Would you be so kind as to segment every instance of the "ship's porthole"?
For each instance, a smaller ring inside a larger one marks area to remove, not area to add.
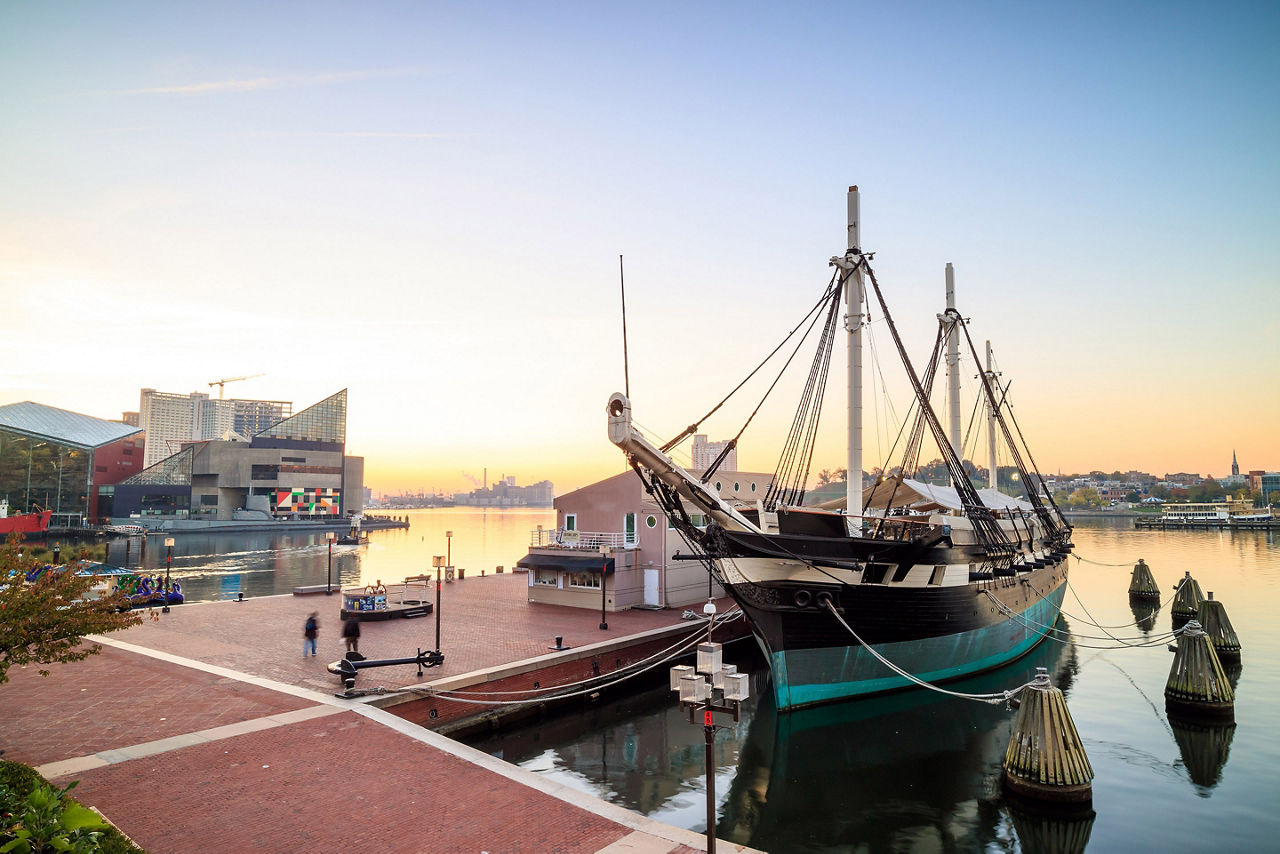
[[[812,594],[807,590],[802,589],[796,591],[793,595],[793,599],[796,605],[801,608],[806,608],[812,603]]]
[[[832,597],[831,593],[822,590],[816,597],[818,604],[824,608],[832,605]]]

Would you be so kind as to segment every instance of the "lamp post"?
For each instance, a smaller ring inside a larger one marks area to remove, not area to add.
[[[452,567],[451,554],[451,539],[454,533],[448,529],[445,533],[447,544],[447,550],[445,567]]]
[[[331,595],[332,591],[332,551],[336,536],[335,532],[329,531],[325,533],[328,545],[328,565],[326,589],[326,595]]]
[[[166,613],[170,612],[169,603],[170,577],[171,570],[172,550],[174,543],[174,539],[170,537],[165,539],[165,545],[167,550],[166,561],[166,569],[164,587],[162,592],[163,600],[162,613]]]
[[[610,546],[602,544],[600,550],[602,556],[601,591],[601,619],[599,627],[602,630],[608,630],[608,625],[606,615],[606,591],[607,569],[608,560],[612,550]]]
[[[690,723],[695,723],[695,713],[701,710],[705,741],[707,830],[707,853],[715,853],[715,782],[714,741],[716,729],[715,713],[732,714],[735,721],[739,720],[740,704],[749,697],[749,678],[747,674],[737,673],[736,666],[723,664],[721,644],[710,641],[716,610],[714,602],[709,600],[702,610],[708,617],[708,640],[698,645],[696,667],[678,665],[670,669],[670,688],[677,692],[681,707],[688,708]]]
[[[433,556],[433,565],[436,571],[436,604],[435,611],[436,645],[435,647],[436,651],[440,651],[441,601],[441,570],[447,560],[446,556]]]

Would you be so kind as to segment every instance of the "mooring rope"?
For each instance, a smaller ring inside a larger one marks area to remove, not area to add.
[[[1127,563],[1106,563],[1095,561],[1082,557],[1074,552],[1072,552],[1071,556],[1082,562],[1094,565],[1108,567],[1122,567],[1135,565],[1138,561],[1130,561]]]
[[[825,606],[858,643],[879,661],[898,675],[919,686],[945,695],[992,705],[1006,704],[1027,688],[1032,686],[1035,682],[1028,682],[1016,688],[996,693],[979,694],[951,691],[921,679],[898,666],[865,642],[837,611],[832,603],[828,600]]]
[[[1114,637],[1110,638],[1117,641],[1122,645],[1099,646],[1080,642],[1080,636],[1097,641],[1101,638],[1087,635],[1076,635],[1070,630],[1064,631],[1056,627],[1043,624],[1028,618],[1023,614],[1014,611],[987,591],[984,591],[1001,612],[1018,621],[1023,627],[1036,631],[1051,640],[1064,644],[1073,643],[1082,648],[1104,650],[1110,650],[1128,647],[1137,648],[1160,646],[1177,637],[1182,633],[1182,629],[1175,629],[1168,633],[1164,633],[1140,643],[1129,643]],[[1064,640],[1056,635],[1063,635],[1069,639]]]

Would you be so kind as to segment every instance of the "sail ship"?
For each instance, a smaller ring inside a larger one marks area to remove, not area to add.
[[[960,455],[958,350],[962,336],[979,361],[964,318],[956,311],[948,274],[948,303],[928,367],[920,374],[908,358],[871,265],[873,254],[860,249],[859,192],[849,188],[847,249],[829,262],[835,271],[821,299],[797,328],[821,329],[813,362],[773,480],[764,497],[752,503],[728,502],[708,483],[737,438],[704,473],[689,472],[669,455],[699,424],[659,447],[633,425],[630,399],[618,392],[607,403],[609,437],[623,452],[671,523],[724,589],[744,611],[769,664],[776,707],[783,710],[955,679],[996,668],[1025,654],[1044,638],[1058,618],[1066,581],[1071,528],[1048,493],[1005,400],[987,347],[987,369],[978,374],[986,404],[991,462],[987,489],[974,485]],[[865,490],[862,476],[862,334],[871,295],[889,329],[914,394],[913,417],[905,430],[901,465]],[[803,504],[833,345],[840,334],[840,307],[846,308],[842,332],[848,341],[848,476],[845,496],[822,507]],[[913,478],[925,436],[935,441],[952,482],[948,487]],[[996,490],[996,434],[1002,435],[1025,493],[1020,499]],[[944,354],[949,374],[951,430],[947,435],[929,399]]]

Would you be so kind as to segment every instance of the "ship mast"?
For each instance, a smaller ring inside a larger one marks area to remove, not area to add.
[[[848,278],[846,289],[847,307],[845,320],[848,340],[848,443],[846,513],[860,516],[863,504],[862,457],[862,306],[864,290],[863,271],[860,263]],[[855,256],[861,252],[860,227],[860,199],[857,185],[849,187],[847,201],[847,250],[844,261],[857,263]],[[856,529],[861,529],[860,519]]]
[[[996,412],[994,402],[989,399],[987,403],[988,417],[989,483],[989,487],[993,490],[997,489],[997,450],[996,423]],[[991,342],[986,340],[986,371],[989,383],[994,383],[996,375],[994,368]],[[993,389],[999,387],[993,385]]]
[[[960,410],[959,339],[955,323],[956,311],[954,272],[952,264],[948,262],[945,268],[946,312],[940,319],[945,324],[947,339],[946,363],[948,383],[949,439],[957,458],[963,461],[963,450],[961,446],[961,414]]]

